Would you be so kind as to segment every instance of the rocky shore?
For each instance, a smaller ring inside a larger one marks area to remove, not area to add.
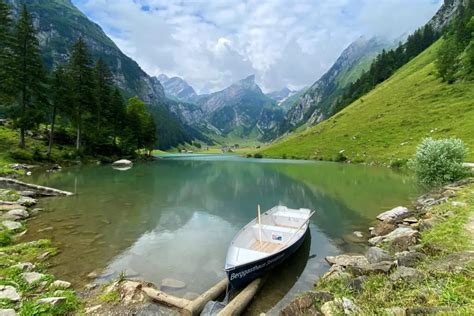
[[[368,250],[363,254],[344,254],[325,258],[330,267],[328,272],[316,282],[314,290],[302,294],[279,313],[283,316],[290,315],[371,315],[375,314],[392,315],[408,315],[445,313],[470,314],[474,313],[474,249],[472,240],[474,235],[474,179],[470,178],[444,187],[419,197],[410,208],[398,207],[378,215],[376,223],[367,234]]]

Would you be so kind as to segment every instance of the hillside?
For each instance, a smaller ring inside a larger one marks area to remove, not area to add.
[[[158,80],[151,77],[132,59],[124,54],[104,32],[100,26],[90,20],[69,0],[53,0],[49,1],[29,0],[24,1],[16,0],[8,0],[7,2],[16,14],[22,2],[26,4],[34,19],[45,65],[50,69],[56,65],[65,63],[69,58],[71,48],[80,36],[86,42],[92,58],[96,60],[101,57],[110,69],[115,83],[122,91],[126,97],[138,96],[148,105],[154,114],[155,121],[160,123],[157,127],[157,146],[164,149],[182,142],[191,140],[192,136],[186,131],[186,127],[169,111],[163,88]]]
[[[425,137],[460,137],[471,150],[467,160],[474,160],[474,82],[460,82],[453,84],[443,83],[436,74],[434,62],[437,51],[441,44],[440,40],[400,69],[390,78],[334,116],[311,129],[290,136],[281,140],[262,151],[263,156],[278,157],[288,157],[331,160],[335,159],[341,151],[350,160],[360,162],[389,162],[398,159],[406,159],[412,156],[418,143]]]
[[[360,37],[346,48],[327,72],[302,94],[296,98],[286,114],[280,130],[281,134],[305,124],[310,126],[325,119],[331,115],[334,103],[343,92],[345,88],[359,77],[361,73],[369,67],[372,60],[381,50],[389,45],[384,41],[378,38],[370,38]]]

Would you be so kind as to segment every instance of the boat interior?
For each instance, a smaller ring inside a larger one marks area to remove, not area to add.
[[[233,266],[260,259],[275,253],[297,241],[306,231],[305,226],[311,214],[310,209],[290,209],[285,206],[276,206],[261,215],[260,226],[257,218],[244,227],[235,238],[228,251],[226,266]]]

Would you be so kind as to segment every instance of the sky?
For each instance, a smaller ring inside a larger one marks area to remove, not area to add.
[[[369,37],[378,36],[391,40],[413,31],[427,22],[442,4],[442,0],[206,0],[184,1],[180,0],[73,0],[74,4],[92,20],[100,25],[125,54],[136,60],[149,75],[158,75],[163,73],[184,78],[199,94],[220,90],[249,75],[255,74],[257,82],[266,93],[284,88],[297,89],[310,85],[329,69],[345,47],[361,36]]]

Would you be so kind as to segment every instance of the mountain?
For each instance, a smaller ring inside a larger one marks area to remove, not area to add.
[[[234,137],[251,138],[266,140],[272,137],[283,118],[283,112],[276,106],[276,102],[264,94],[255,81],[255,76],[252,75],[235,83],[223,90],[210,94],[199,96],[194,100],[203,112],[203,116],[208,124],[219,134],[225,136],[230,135]]]
[[[68,60],[73,43],[82,36],[88,47],[93,59],[103,58],[111,70],[115,84],[119,86],[125,97],[137,96],[145,102],[154,114],[155,121],[159,122],[157,127],[158,147],[165,148],[186,141],[190,141],[192,136],[187,133],[185,128],[169,110],[166,105],[165,92],[159,81],[151,77],[145,72],[140,67],[134,60],[125,55],[103,31],[100,26],[91,21],[69,0],[51,0],[47,1],[37,0],[6,0],[17,14],[22,3],[26,4],[33,17],[35,26],[38,31],[38,36],[44,60],[47,67],[51,68]],[[166,136],[173,133],[172,137]]]
[[[442,138],[451,137],[461,138],[468,148],[474,148],[474,109],[472,101],[474,97],[474,81],[462,81],[452,84],[444,83],[437,75],[435,60],[442,40],[441,39],[401,68],[390,78],[331,118],[305,131],[292,134],[264,150],[263,155],[273,157],[292,157],[331,160],[343,155],[353,162],[370,162],[374,161],[389,163],[398,159],[407,159],[413,155],[419,142],[426,137]],[[467,160],[474,160],[474,151],[470,150]]]
[[[195,91],[186,81],[181,78],[177,77],[172,77],[170,78],[164,74],[162,74],[157,77],[164,89],[165,94],[167,97],[174,98],[184,101],[189,101],[196,97],[197,95]]]
[[[286,112],[293,104],[297,99],[294,96],[301,93],[302,90],[298,91],[290,90],[290,89],[286,87],[280,90],[271,92],[266,94],[268,97],[276,101],[278,106],[279,106],[283,109],[282,110]]]
[[[331,115],[334,103],[348,85],[357,79],[360,74],[369,67],[372,59],[384,48],[388,46],[386,42],[378,38],[370,38],[360,37],[345,49],[330,69],[325,74],[303,93],[287,112],[281,128],[282,133],[295,128],[303,124],[312,125],[321,121]]]

